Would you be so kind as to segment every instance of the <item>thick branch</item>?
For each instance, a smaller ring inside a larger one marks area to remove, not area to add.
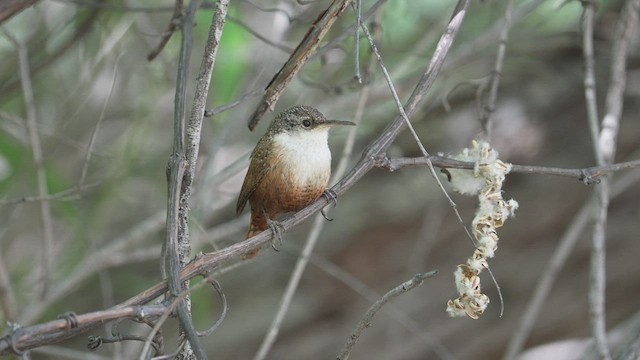
[[[74,337],[91,329],[110,321],[118,319],[143,319],[151,317],[160,316],[167,310],[167,306],[160,304],[155,305],[135,306],[129,306],[109,309],[80,315],[70,314],[64,317],[41,324],[16,329],[10,334],[0,339],[0,355],[5,355],[14,352],[22,351],[50,344]]]
[[[192,35],[195,24],[195,13],[199,6],[201,0],[192,0],[184,17],[184,21],[182,25],[182,36],[175,95],[173,152],[167,168],[169,185],[168,190],[166,236],[163,250],[163,274],[167,279],[171,298],[177,297],[183,291],[183,286],[180,280],[179,271],[183,264],[187,262],[190,248],[186,204],[182,202],[184,193],[185,174],[188,166],[184,148],[184,127],[186,92],[190,55],[192,51],[193,39]],[[186,336],[198,360],[206,359],[206,354],[200,345],[193,324],[188,304],[188,299],[182,299],[177,303],[178,316],[182,331]]]

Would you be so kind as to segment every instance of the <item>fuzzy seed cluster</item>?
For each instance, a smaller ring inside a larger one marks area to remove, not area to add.
[[[454,273],[456,285],[459,297],[447,302],[447,313],[453,317],[467,316],[473,319],[478,319],[489,303],[489,297],[481,293],[481,287],[479,275],[488,265],[487,260],[495,255],[498,243],[497,228],[501,227],[506,219],[512,216],[518,207],[518,203],[512,199],[505,201],[502,196],[502,185],[505,179],[505,175],[511,170],[511,165],[499,160],[497,151],[493,150],[487,142],[481,141],[472,141],[472,148],[466,148],[455,159],[475,163],[474,171],[466,170],[450,169],[452,187],[461,194],[478,196],[479,205],[472,223],[472,234],[475,239],[476,248],[472,256],[468,258],[467,263],[458,265]]]

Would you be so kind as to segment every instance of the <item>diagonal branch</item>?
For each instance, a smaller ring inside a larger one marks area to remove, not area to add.
[[[352,334],[347,341],[341,352],[337,357],[338,360],[345,360],[349,358],[350,354],[356,343],[366,328],[370,327],[373,318],[384,305],[394,298],[399,296],[421,285],[425,279],[435,276],[438,271],[433,271],[425,273],[417,274],[411,279],[399,285],[388,292],[372,305],[363,317]]]
[[[282,67],[267,86],[265,90],[265,94],[249,121],[249,129],[253,130],[261,118],[268,110],[272,110],[280,96],[286,87],[299,71],[309,58],[338,17],[342,13],[352,0],[334,0],[331,4],[319,17],[312,25],[303,39]]]
[[[146,60],[151,61],[157,57],[167,44],[180,23],[183,11],[183,0],[176,0],[172,17],[169,22],[169,25],[167,31],[163,35],[160,41],[155,49],[153,49],[148,55]]]

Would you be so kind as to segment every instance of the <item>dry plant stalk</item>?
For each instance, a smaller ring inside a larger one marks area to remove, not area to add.
[[[453,317],[467,316],[477,320],[487,307],[489,300],[488,295],[482,294],[479,274],[488,266],[487,259],[492,258],[497,250],[498,237],[496,229],[502,226],[507,218],[513,216],[515,211],[518,207],[518,203],[512,199],[505,201],[502,196],[502,185],[506,176],[511,170],[511,165],[499,160],[497,151],[493,150],[487,142],[473,141],[471,149],[466,148],[455,158],[462,161],[475,162],[475,166],[472,172],[468,170],[450,170],[453,189],[461,194],[478,196],[479,205],[472,223],[472,232],[476,249],[466,263],[458,265],[454,273],[456,285],[459,297],[447,302],[447,313]]]

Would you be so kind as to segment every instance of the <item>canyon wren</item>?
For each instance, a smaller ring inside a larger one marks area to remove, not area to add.
[[[251,161],[241,189],[236,208],[236,216],[240,215],[248,201],[251,207],[251,219],[246,238],[252,237],[267,229],[279,213],[297,212],[320,197],[326,189],[331,174],[331,154],[328,145],[328,131],[334,125],[356,125],[352,122],[326,119],[321,112],[309,106],[292,106],[275,117],[251,154]],[[257,250],[244,256],[248,258],[255,256]]]

